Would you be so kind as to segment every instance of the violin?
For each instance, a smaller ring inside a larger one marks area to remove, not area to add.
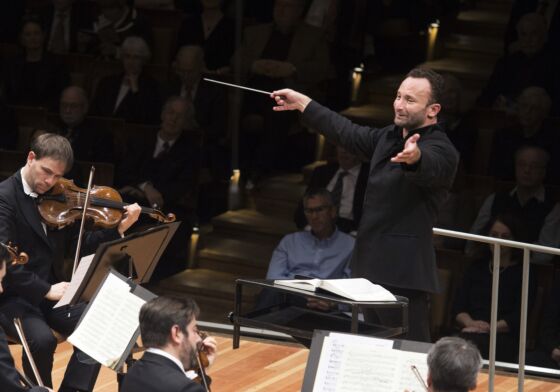
[[[196,356],[197,359],[196,366],[188,370],[196,371],[197,375],[193,380],[199,384],[203,385],[208,392],[210,392],[210,387],[211,381],[210,377],[206,374],[205,369],[210,365],[206,350],[204,346],[203,341],[208,335],[206,332],[200,331],[198,333],[202,340],[198,343],[196,349],[197,349]]]
[[[11,265],[22,265],[26,264],[29,260],[29,256],[24,252],[18,252],[18,247],[12,244],[11,240],[7,245],[3,243],[0,242],[1,245],[8,251],[10,258],[11,259],[7,260],[10,264]]]
[[[51,227],[61,228],[71,224],[82,217],[87,190],[76,186],[72,180],[61,178],[48,193],[41,195],[37,198],[39,212],[44,223]],[[93,220],[94,225],[103,228],[111,228],[117,226],[121,220],[125,209],[128,204],[123,202],[121,196],[115,189],[105,186],[93,186],[90,193],[89,202],[86,212],[86,216]],[[175,214],[170,213],[166,215],[159,210],[154,208],[141,207],[141,212],[160,222],[165,223],[175,222]]]

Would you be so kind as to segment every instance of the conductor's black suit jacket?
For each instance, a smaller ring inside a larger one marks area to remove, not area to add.
[[[347,119],[313,101],[304,110],[302,119],[307,125],[318,131],[335,143],[356,154],[370,158],[370,170],[361,220],[351,266],[353,276],[366,278],[376,283],[396,287],[436,293],[439,289],[432,238],[432,229],[439,207],[446,198],[455,176],[459,155],[441,127],[437,124],[410,131],[409,135],[420,133],[418,144],[422,154],[420,161],[414,165],[394,163],[389,160],[404,148],[402,129],[394,125],[379,129],[356,125]]]
[[[134,364],[125,376],[121,391],[122,392],[204,392],[205,390],[202,386],[187,378],[184,372],[173,362],[169,359],[157,354],[146,352],[141,359]]]
[[[35,200],[24,193],[20,170],[0,184],[0,241],[6,243],[11,241],[30,256],[27,264],[13,267],[8,269],[4,282],[4,293],[0,298],[0,306],[16,297],[21,297],[31,304],[38,306],[50,288],[52,284],[66,280],[63,271],[63,260],[66,247],[74,242],[76,235],[76,227],[69,227],[59,230],[49,231],[48,237],[43,228]],[[82,246],[82,254],[94,253],[99,243],[120,238],[116,229],[108,229],[89,232],[85,231]]]

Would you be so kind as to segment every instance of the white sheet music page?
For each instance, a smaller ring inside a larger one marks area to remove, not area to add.
[[[130,285],[110,272],[79,325],[72,335],[68,338],[69,342],[103,365],[114,369],[130,342],[139,326],[138,318],[141,306],[146,302],[130,292]]]
[[[70,282],[63,296],[57,303],[54,307],[55,308],[70,304],[71,301],[82,282],[94,258],[95,254],[93,254],[82,257]]]
[[[410,364],[416,365],[424,379],[427,375],[426,354],[421,354],[392,349],[393,341],[373,338],[339,334],[332,334],[324,339],[323,346],[315,380],[313,392],[364,392],[374,391],[401,392],[405,390],[421,392],[423,388],[412,372]]]

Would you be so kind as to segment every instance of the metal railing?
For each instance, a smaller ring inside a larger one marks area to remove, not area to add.
[[[523,250],[523,268],[521,302],[520,333],[518,368],[518,391],[523,391],[525,374],[525,361],[526,339],[528,295],[530,256],[530,252],[533,251],[556,255],[560,255],[560,249],[514,241],[472,234],[437,228],[433,228],[434,234],[443,236],[468,240],[486,243],[494,246],[493,258],[492,279],[491,313],[490,326],[489,358],[489,382],[488,391],[493,392],[494,388],[496,347],[497,321],[499,277],[500,257],[500,247],[504,246],[521,249]]]

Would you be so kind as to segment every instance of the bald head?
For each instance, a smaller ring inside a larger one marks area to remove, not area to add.
[[[75,127],[81,124],[88,113],[89,105],[87,95],[84,89],[78,86],[70,86],[63,90],[60,101],[60,115],[61,119],[65,125],[71,128]]]

